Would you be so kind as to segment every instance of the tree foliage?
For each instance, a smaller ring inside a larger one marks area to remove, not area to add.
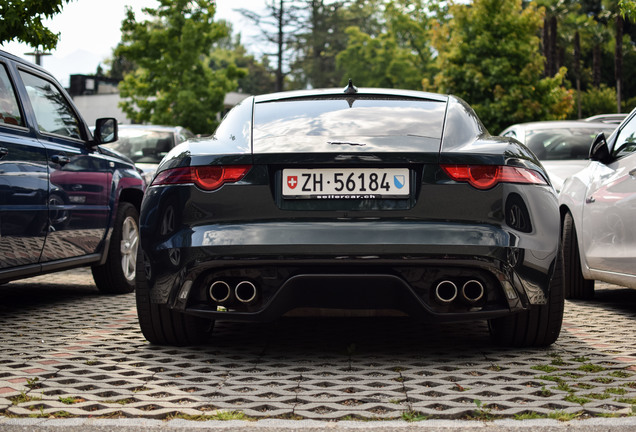
[[[241,14],[252,22],[261,31],[261,42],[264,42],[271,46],[275,47],[274,51],[266,53],[267,56],[276,59],[275,78],[275,91],[282,91],[284,88],[285,77],[289,71],[289,64],[291,63],[294,51],[292,47],[294,35],[297,34],[301,26],[299,15],[300,11],[298,4],[298,0],[267,0],[266,5],[267,11],[265,15],[260,15],[249,9],[238,9]]]
[[[272,50],[257,60],[239,39],[220,36],[229,31],[227,25],[212,22],[212,13],[208,11],[205,24],[201,24],[203,15],[189,12],[188,8],[202,10],[213,8],[213,2],[174,0],[160,0],[161,6],[151,22],[137,23],[129,17],[124,24],[122,47],[118,48],[112,61],[110,75],[127,75],[121,93],[130,97],[128,110],[135,109],[134,120],[188,124],[201,124],[206,115],[209,122],[203,127],[192,127],[198,131],[210,129],[223,91],[239,89],[247,93],[258,94],[284,89],[344,86],[350,77],[358,87],[395,87],[456,94],[472,105],[490,130],[496,132],[514,122],[571,118],[608,111],[607,97],[613,92],[616,98],[625,95],[621,107],[629,109],[636,100],[636,27],[634,23],[635,0],[425,0],[267,0],[267,11],[261,16],[250,10],[241,11],[262,31],[261,40],[249,41],[260,46],[259,52]],[[185,40],[191,40],[193,49],[185,49]],[[205,28],[201,31],[187,30],[200,25]],[[205,108],[197,98],[208,101]]]
[[[385,30],[377,35],[367,34],[358,27],[349,27],[346,31],[349,40],[346,48],[337,55],[338,71],[341,76],[340,84],[344,85],[348,78],[353,78],[356,83],[369,87],[383,87],[422,90],[422,79],[429,75],[431,68],[431,47],[429,43],[429,26],[430,20],[420,1],[393,1],[387,5],[385,13]]]
[[[0,0],[0,44],[16,40],[27,44],[35,48],[41,48],[44,50],[54,49],[58,43],[59,35],[54,33],[43,25],[43,19],[48,19],[61,12],[64,4],[70,3],[70,0]]]
[[[242,93],[249,94],[258,94],[269,93],[275,91],[275,75],[269,66],[268,57],[263,57],[262,61],[257,61],[253,55],[248,54],[247,49],[241,44],[240,34],[235,36],[230,35],[216,42],[212,51],[209,56],[209,65],[213,71],[225,70],[236,66],[246,73],[238,78],[236,90]],[[229,29],[232,25],[227,23]]]
[[[115,51],[115,57],[122,56],[135,65],[134,71],[126,74],[119,88],[123,101],[120,105],[129,118],[135,122],[148,122],[156,124],[179,125],[190,128],[194,133],[212,133],[217,125],[217,114],[223,110],[223,101],[226,93],[236,87],[235,80],[241,73],[232,63],[226,69],[213,71],[205,60],[215,42],[228,33],[225,24],[214,22],[215,4],[204,0],[159,0],[160,5],[156,8],[148,8],[143,11],[154,19],[137,22],[133,12],[129,8],[122,24],[122,41]]]
[[[561,68],[553,77],[543,77],[544,60],[540,53],[538,36],[542,21],[541,11],[531,5],[523,9],[521,0],[475,0],[471,5],[455,4],[450,9],[453,18],[444,28],[438,28],[435,40],[440,72],[434,80],[440,91],[456,94],[470,103],[487,127],[496,133],[509,124],[540,119],[564,119],[573,108],[573,93],[562,86],[566,70]]]

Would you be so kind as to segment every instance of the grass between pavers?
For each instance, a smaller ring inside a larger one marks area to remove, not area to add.
[[[564,360],[561,355],[554,353],[549,355],[553,358],[550,364],[537,365],[530,368],[547,374],[536,376],[537,379],[555,384],[546,389],[546,385],[542,387],[541,396],[549,397],[554,395],[552,390],[566,393],[563,397],[564,401],[578,404],[582,406],[593,401],[606,400],[631,405],[631,410],[630,414],[616,413],[604,413],[594,414],[598,417],[616,417],[636,415],[636,398],[619,397],[628,393],[628,389],[636,389],[636,383],[632,381],[622,383],[618,380],[632,377],[633,373],[623,370],[612,370],[600,365],[591,363],[589,358],[582,356],[574,357],[569,360]],[[614,384],[613,387],[606,388],[601,392],[585,392],[598,387],[588,382],[577,382],[590,374],[604,374],[589,380],[600,385]],[[574,366],[578,363],[582,363],[579,367]],[[563,370],[564,366],[570,370]],[[573,366],[576,371],[571,371]]]
[[[565,422],[579,419],[600,418],[615,418],[636,416],[636,405],[632,406],[631,413],[599,413],[591,414],[584,411],[568,412],[561,410],[555,410],[548,413],[539,413],[532,410],[510,416],[504,416],[495,413],[492,408],[477,400],[475,401],[476,409],[472,413],[462,416],[458,420],[494,421],[508,418],[520,421],[538,419],[552,419]],[[177,419],[192,421],[207,421],[211,420],[226,421],[232,420],[255,421],[266,419],[297,420],[305,420],[309,418],[292,414],[263,417],[251,417],[240,411],[229,411],[221,410],[213,414],[207,414],[195,415],[178,412],[166,414],[162,419],[167,421]],[[85,416],[76,415],[62,410],[47,413],[42,406],[37,406],[39,412],[27,415],[17,415],[6,410],[0,412],[0,417],[15,418],[46,418],[53,419],[80,418]],[[449,419],[443,416],[429,416],[417,411],[405,411],[400,415],[401,419],[407,422],[422,422],[429,420]],[[332,419],[328,421],[358,421],[363,422],[394,421],[396,418],[368,417],[356,415],[348,415],[336,419]],[[123,419],[132,417],[123,412],[118,411],[104,415],[91,415],[87,417],[97,419]]]
[[[617,412],[606,412],[600,413],[585,409],[573,413],[557,409],[548,413],[529,410],[518,414],[504,416],[497,413],[499,407],[474,399],[475,408],[468,413],[452,418],[486,421],[507,418],[519,420],[538,419],[554,419],[562,421],[568,421],[581,418],[604,417],[627,417],[636,416],[636,398],[623,396],[636,389],[636,381],[626,379],[634,377],[635,373],[621,369],[612,369],[590,362],[589,358],[580,356],[565,359],[559,354],[552,352],[550,361],[546,364],[534,365],[531,369],[545,373],[534,378],[546,382],[537,394],[543,397],[552,397],[559,392],[564,393],[562,399],[567,402],[579,404],[584,408],[585,404],[595,401],[609,401],[632,406]],[[178,412],[162,415],[165,420],[182,419],[195,421],[218,420],[240,420],[255,421],[266,418],[302,420],[306,418],[292,413],[276,416],[251,417],[240,411],[219,410],[211,414],[194,415]],[[0,416],[13,417],[61,418],[82,417],[63,410],[47,412],[45,404],[34,404],[24,408],[35,412],[28,415],[17,415],[6,409]],[[28,390],[22,391],[19,395],[8,398],[14,406],[43,400],[38,396],[28,394],[42,386],[36,377],[27,379]],[[443,415],[429,415],[416,411],[407,410],[401,413],[400,418],[407,422],[418,422],[433,419],[450,419]],[[334,420],[377,421],[395,420],[395,417],[347,415]],[[59,396],[59,402],[69,405],[86,402],[81,396]],[[127,418],[131,415],[118,411],[113,413],[102,415],[86,415],[92,418]],[[135,398],[124,398],[116,400],[101,401],[101,403],[125,405],[135,402]],[[461,392],[471,390],[456,383],[450,390]],[[613,384],[599,392],[598,387],[590,382],[602,385]],[[494,363],[489,369],[495,371],[502,369]],[[147,387],[141,386],[135,392],[146,391]],[[391,399],[391,403],[398,404],[404,401]],[[402,372],[402,368],[396,366],[395,372]],[[599,375],[590,379],[590,374]]]

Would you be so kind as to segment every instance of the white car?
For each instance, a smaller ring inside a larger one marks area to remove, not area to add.
[[[636,289],[636,110],[634,110],[608,138],[601,134],[595,139],[590,150],[591,163],[585,168],[566,180],[559,196],[562,221],[562,239],[565,293],[567,298],[591,298],[594,293],[594,279]]]
[[[130,158],[143,173],[146,184],[150,184],[160,161],[173,147],[196,136],[188,129],[178,126],[146,125],[119,125],[118,132],[118,140],[107,146]]]
[[[527,146],[537,157],[547,171],[551,182],[558,194],[561,190],[565,179],[587,166],[590,146],[597,134],[603,132],[609,136],[617,126],[617,124],[576,120],[572,121],[545,121],[513,124],[500,133],[501,136],[514,138]]]

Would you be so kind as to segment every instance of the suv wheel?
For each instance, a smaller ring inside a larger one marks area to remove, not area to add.
[[[139,242],[138,211],[133,205],[127,202],[121,202],[118,209],[107,258],[105,264],[92,267],[93,278],[100,292],[116,294],[133,292],[135,288],[137,253]]]

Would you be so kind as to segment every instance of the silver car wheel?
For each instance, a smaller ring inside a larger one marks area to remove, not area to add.
[[[136,222],[134,218],[129,216],[124,221],[122,225],[122,236],[120,246],[122,271],[125,277],[128,281],[132,281],[135,279],[136,271],[136,265],[137,251],[139,243],[139,230]]]

